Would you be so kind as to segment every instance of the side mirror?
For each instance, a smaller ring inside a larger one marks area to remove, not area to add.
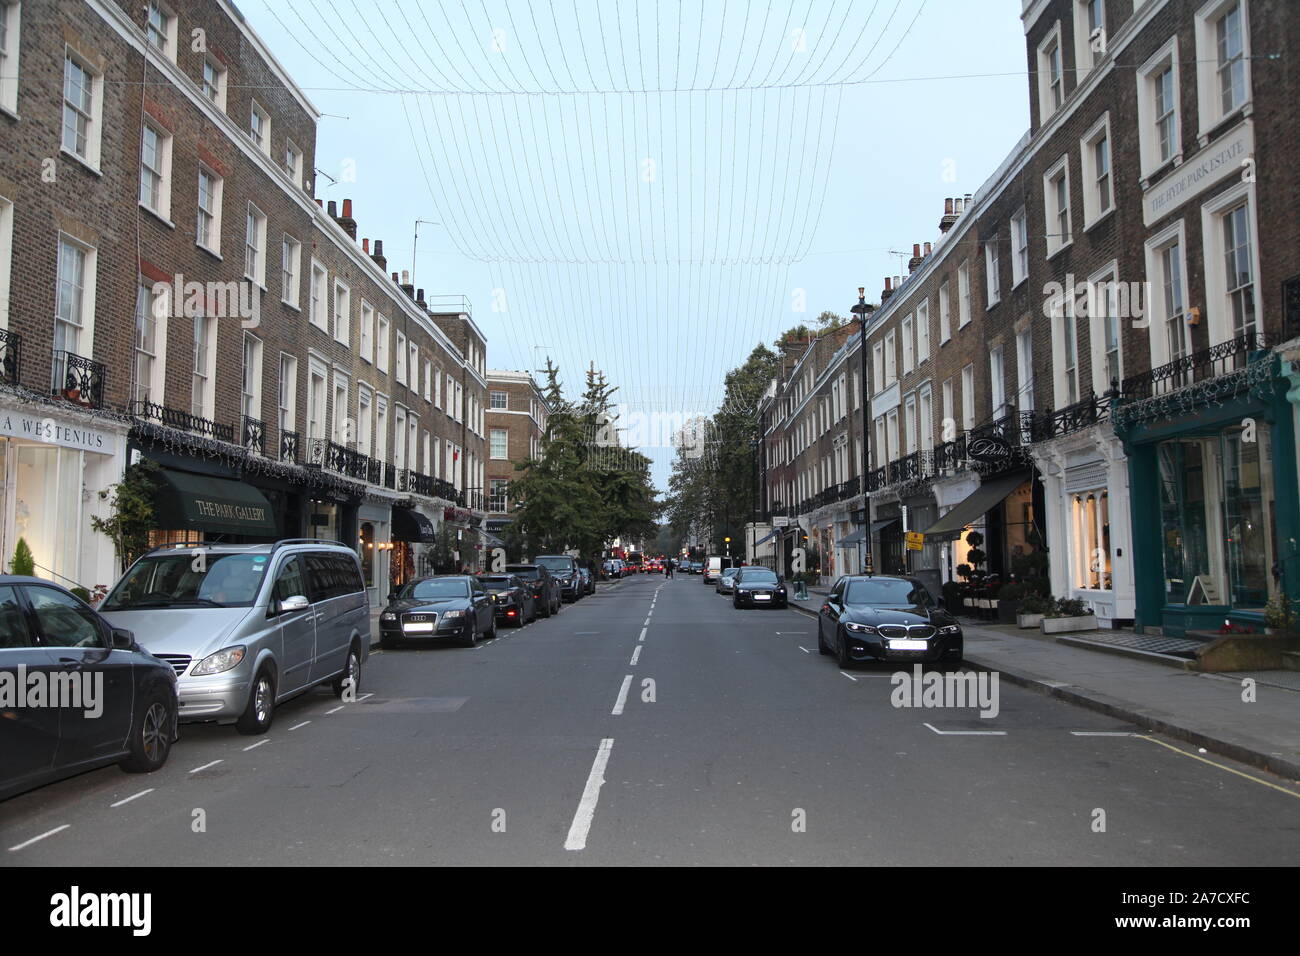
[[[387,599],[390,603],[398,598],[398,591],[394,590],[389,592]]]
[[[295,612],[309,609],[310,603],[307,597],[300,595],[295,595],[284,599],[279,602],[276,610],[280,614]]]
[[[130,650],[135,648],[136,644],[133,633],[129,630],[122,628],[111,628],[111,645],[113,649],[119,649]]]

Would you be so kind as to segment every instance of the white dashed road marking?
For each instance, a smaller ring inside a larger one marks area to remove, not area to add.
[[[218,759],[191,770],[188,773],[193,774],[212,767],[224,761],[222,759]]]
[[[624,709],[633,675],[627,675],[624,679],[615,705],[611,713],[613,715],[621,715]]]
[[[111,804],[110,808],[117,808],[138,798],[146,795],[154,791],[155,788],[150,788]]]
[[[1005,731],[996,731],[992,730],[986,731],[973,731],[969,730],[949,731],[940,730],[929,723],[923,724],[935,733],[941,735],[980,735],[1003,736],[1007,735]]]
[[[70,824],[64,824],[17,845],[9,848],[9,852],[16,852],[70,827]]]

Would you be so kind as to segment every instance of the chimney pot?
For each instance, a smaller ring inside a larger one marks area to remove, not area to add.
[[[886,276],[884,280],[884,287],[886,291],[892,291],[891,281],[890,277]]]
[[[342,214],[344,218],[352,218],[352,200],[347,198],[343,199],[343,212]]]
[[[928,241],[924,243],[924,255],[928,257],[932,252],[932,243]]]
[[[396,272],[390,274],[392,279],[395,283],[399,282],[399,274]]]
[[[330,200],[327,205],[327,213],[333,218],[337,218],[337,204],[335,200]]]
[[[379,256],[383,256],[383,240],[375,240],[374,255]]]
[[[913,247],[913,257],[919,257],[921,253],[921,245],[917,242]]]
[[[323,207],[323,200],[320,198],[316,198],[315,201],[318,206],[319,207]]]
[[[362,246],[363,252],[369,254],[370,251],[369,240],[368,238],[363,238],[362,242]]]
[[[951,215],[954,211],[954,199],[950,197],[945,199],[945,215]]]
[[[401,280],[402,284],[409,284],[409,270],[401,270]]]

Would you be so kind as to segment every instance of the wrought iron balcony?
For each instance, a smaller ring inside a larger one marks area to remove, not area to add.
[[[433,479],[432,495],[447,500],[452,501],[456,500],[457,493],[453,485],[449,482],[443,479]]]
[[[7,384],[18,384],[20,372],[21,334],[5,329],[0,331],[0,382]]]
[[[157,422],[165,426],[207,438],[233,444],[235,440],[235,429],[233,425],[219,423],[181,410],[146,401],[135,401],[130,404],[129,413],[135,418]]]
[[[241,443],[245,448],[254,453],[260,455],[264,454],[265,446],[265,423],[259,419],[248,416],[244,416],[242,420],[242,428]]]
[[[52,393],[77,404],[92,408],[103,408],[103,395],[106,376],[106,365],[66,350],[53,350]]]
[[[1141,400],[1164,394],[1200,381],[1230,374],[1245,369],[1252,353],[1267,347],[1264,335],[1252,332],[1178,359],[1144,373],[1125,379],[1120,389],[1123,401]]]
[[[888,466],[882,466],[868,473],[867,478],[867,489],[868,493],[876,492],[888,486],[889,482],[888,477]]]
[[[1110,397],[1106,395],[1100,396],[1090,393],[1085,399],[1059,410],[1032,414],[1028,427],[1032,441],[1038,442],[1060,437],[1109,419]]]
[[[966,435],[961,435],[952,441],[941,443],[935,447],[933,454],[934,470],[936,474],[959,468],[966,458]]]
[[[298,459],[300,436],[298,432],[285,430],[280,435],[279,458],[280,462],[297,463]]]

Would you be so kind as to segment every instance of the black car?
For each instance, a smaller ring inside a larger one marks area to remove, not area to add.
[[[591,568],[583,566],[577,570],[582,581],[583,589],[583,593],[588,595],[596,593],[596,578]]]
[[[128,772],[150,772],[163,766],[177,735],[177,675],[172,666],[139,647],[130,631],[115,627],[72,593],[50,582],[31,577],[0,575],[0,755],[0,799],[61,778],[115,762]],[[48,692],[43,703],[29,705],[26,698],[38,685]]]
[[[545,618],[560,611],[563,599],[558,583],[547,568],[536,564],[512,564],[506,566],[505,572],[516,576],[525,581],[531,588],[538,607],[538,613]]]
[[[534,598],[532,590],[523,580],[513,574],[498,575],[480,574],[478,578],[493,600],[497,622],[519,628],[537,618],[537,602]]]
[[[733,608],[767,607],[788,607],[787,590],[782,580],[770,569],[759,566],[748,566],[737,569],[731,577],[730,587],[733,595]]]
[[[853,575],[839,580],[821,608],[818,617],[818,645],[820,653],[837,657],[840,667],[859,661],[938,662],[960,663],[963,656],[963,633],[955,619],[934,602],[921,580],[903,577]]]
[[[451,639],[466,647],[472,647],[480,637],[491,638],[496,635],[496,620],[494,604],[483,584],[475,577],[467,575],[440,575],[413,580],[389,595],[389,603],[380,616],[380,641],[383,648],[392,648],[405,641],[425,642],[437,639]]]
[[[563,602],[575,602],[585,595],[585,586],[580,579],[578,563],[571,555],[539,555],[534,560],[535,564],[548,570],[558,583]]]

